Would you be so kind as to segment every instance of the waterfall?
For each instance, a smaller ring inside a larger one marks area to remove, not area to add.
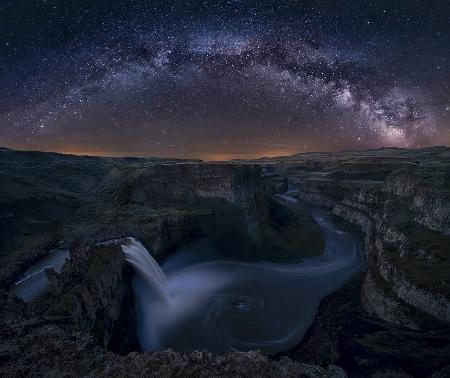
[[[312,209],[311,214],[323,230],[326,244],[326,253],[319,257],[306,258],[298,264],[284,265],[265,263],[251,263],[217,260],[199,262],[197,258],[204,251],[210,251],[210,242],[192,244],[185,246],[185,252],[180,251],[169,257],[164,266],[167,276],[141,243],[133,238],[127,239],[120,244],[127,261],[137,271],[132,281],[136,304],[136,313],[138,337],[142,351],[153,351],[171,348],[182,350],[207,350],[218,353],[234,350],[242,351],[260,349],[267,353],[277,353],[291,348],[299,342],[314,319],[321,299],[344,284],[352,275],[363,267],[363,258],[357,241],[342,231],[335,228],[331,217],[325,210]]]
[[[127,238],[127,243],[120,245],[126,257],[126,261],[132,265],[135,269],[150,286],[158,297],[161,300],[167,303],[169,300],[169,296],[166,285],[167,278],[157,262],[140,242],[133,238]]]

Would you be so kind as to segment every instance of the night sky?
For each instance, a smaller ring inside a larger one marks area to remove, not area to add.
[[[0,145],[14,148],[101,155],[168,156],[210,159],[242,158],[291,154],[299,152],[373,148],[385,146],[416,147],[450,144],[450,4],[448,0],[386,1],[252,1],[248,0],[210,1],[160,1],[2,0],[0,4]]]

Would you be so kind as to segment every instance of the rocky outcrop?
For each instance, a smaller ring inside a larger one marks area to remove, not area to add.
[[[270,359],[259,352],[242,352],[228,353],[223,356],[216,356],[206,352],[180,353],[169,351],[151,354],[147,353],[130,355],[116,363],[112,363],[105,369],[98,372],[100,376],[120,376],[137,373],[142,376],[150,375],[156,377],[192,376],[199,377],[274,377],[335,378],[344,378],[348,376],[340,367],[331,365],[327,368],[295,362],[286,357],[277,361]]]
[[[327,368],[295,362],[287,358],[276,361],[264,356],[260,352],[234,353],[228,353],[222,356],[218,356],[205,352],[176,352],[172,351],[139,353],[135,352],[122,356],[106,351],[95,343],[92,337],[85,333],[71,332],[54,324],[50,325],[34,324],[22,336],[15,345],[6,345],[10,348],[3,353],[3,360],[0,366],[0,375],[11,377],[29,377],[33,376],[52,377],[78,377],[82,376],[99,377],[167,377],[294,377],[317,378],[343,378],[347,376],[343,370],[335,365]]]
[[[433,230],[442,232],[450,236],[450,189],[447,182],[438,174],[434,175],[432,171],[425,169],[414,169],[409,168],[396,171],[387,178],[384,188],[386,192],[393,194],[402,200],[404,204],[414,215],[415,221]]]
[[[65,264],[60,275],[52,271],[46,272],[50,282],[50,288],[41,296],[30,303],[29,310],[33,317],[38,317],[49,320],[56,319],[80,330],[92,333],[99,345],[119,352],[139,349],[136,334],[136,315],[134,309],[134,298],[130,279],[132,272],[131,268],[125,262],[120,245],[123,239],[75,248],[70,260]]]
[[[347,199],[335,205],[332,212],[359,226],[365,234],[365,248],[369,263],[369,269],[381,278],[389,288],[387,291],[375,286],[380,283],[373,280],[372,274],[367,274],[362,293],[367,310],[386,320],[416,329],[432,327],[442,323],[450,323],[450,297],[445,275],[438,266],[434,276],[430,271],[450,244],[449,238],[441,234],[436,235],[413,220],[413,215],[405,214],[398,199],[384,193],[367,192],[363,190],[354,194]],[[429,316],[440,320],[433,323]]]
[[[413,315],[408,307],[400,302],[387,281],[381,282],[382,278],[378,277],[378,283],[374,279],[373,274],[369,271],[366,275],[362,288],[362,303],[365,309],[369,314],[385,320],[394,323],[413,329],[419,329],[419,326]]]

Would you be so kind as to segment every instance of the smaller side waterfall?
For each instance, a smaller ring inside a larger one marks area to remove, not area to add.
[[[12,291],[15,295],[21,298],[25,303],[29,302],[46,290],[50,282],[47,277],[46,269],[52,269],[58,273],[60,273],[66,261],[70,259],[70,255],[69,250],[57,249],[52,251],[32,265],[24,274],[19,281],[16,282]]]
[[[134,238],[127,238],[126,243],[121,245],[122,250],[126,256],[126,260],[130,263],[155,292],[159,299],[167,303],[169,300],[169,295],[166,286],[167,277],[160,267],[159,265],[142,244]]]

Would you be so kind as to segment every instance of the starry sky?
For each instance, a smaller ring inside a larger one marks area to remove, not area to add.
[[[168,156],[216,160],[293,154],[297,152],[376,148],[384,146],[419,147],[450,144],[450,6],[448,0],[374,1],[352,0],[268,1],[233,0],[219,1],[2,0],[0,4],[0,145],[14,148],[109,156]]]

